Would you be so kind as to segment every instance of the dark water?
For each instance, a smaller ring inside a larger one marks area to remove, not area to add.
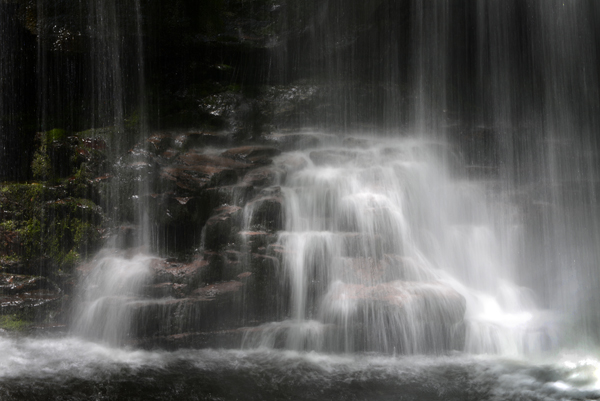
[[[150,351],[112,348],[76,338],[44,339],[0,337],[0,399],[5,400],[577,400],[600,399],[599,362],[596,358],[582,358],[576,354],[556,356],[553,361],[543,360],[532,361],[485,356],[472,356],[460,354],[445,356],[385,356],[377,354],[334,355],[310,352],[278,351],[262,349],[250,351],[232,350],[180,350],[176,352]]]

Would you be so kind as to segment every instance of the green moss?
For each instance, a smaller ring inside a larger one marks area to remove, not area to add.
[[[45,133],[45,141],[48,145],[49,144],[55,141],[64,141],[67,137],[68,135],[66,130],[62,129],[55,128]]]
[[[28,329],[32,324],[32,322],[23,319],[16,315],[12,314],[10,315],[0,315],[0,328],[5,330],[12,331],[24,331]]]
[[[116,136],[117,130],[115,127],[104,127],[100,128],[93,128],[83,131],[75,133],[80,138],[92,138],[97,137],[102,138],[106,140],[111,140]]]
[[[45,180],[50,178],[51,168],[51,162],[49,157],[44,147],[43,151],[38,149],[34,155],[31,167],[34,178],[38,179]]]
[[[101,246],[101,238],[100,231],[104,222],[102,210],[91,199],[64,197],[68,191],[64,188],[37,184],[7,184],[2,187],[0,193],[0,205],[5,217],[0,226],[0,230],[16,234],[19,244],[18,248],[23,262],[35,264],[40,258],[49,260],[52,265],[69,269],[83,258],[96,251]],[[5,256],[13,256],[9,253]]]

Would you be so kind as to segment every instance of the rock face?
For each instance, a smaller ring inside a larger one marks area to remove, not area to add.
[[[102,233],[105,243],[111,245],[123,264],[140,267],[136,257],[144,238],[155,246],[150,252],[161,257],[143,257],[142,280],[129,286],[127,268],[115,284],[124,290],[106,297],[101,307],[107,320],[111,315],[131,323],[117,335],[113,329],[95,328],[85,334],[108,333],[110,341],[148,347],[238,347],[242,342],[251,347],[254,340],[272,345],[302,349],[419,352],[440,352],[460,348],[462,320],[465,310],[465,299],[422,265],[398,253],[399,247],[381,232],[360,230],[356,216],[331,226],[335,232],[326,230],[308,240],[311,251],[299,248],[289,227],[288,203],[291,192],[307,189],[286,187],[289,178],[312,166],[355,166],[369,162],[361,159],[361,141],[346,138],[346,148],[312,150],[309,157],[298,152],[282,153],[278,146],[289,149],[320,144],[320,139],[312,134],[289,134],[263,144],[223,148],[230,142],[227,136],[208,132],[156,133],[121,156],[110,171],[98,171],[99,178],[91,180],[92,193],[97,192],[101,206],[75,198],[63,186],[44,204],[57,221],[75,214]],[[65,292],[47,278],[17,276],[19,266],[15,264],[0,284],[3,309],[13,311],[64,304]],[[23,246],[18,231],[5,224],[0,226],[1,256],[13,254]],[[97,278],[108,262],[80,266],[80,287]],[[293,341],[281,333],[307,330],[302,325],[317,319],[322,327],[306,339]],[[387,227],[388,209],[368,210],[379,227]],[[298,289],[296,260],[304,260],[306,280]],[[298,319],[299,306],[294,302],[303,291],[306,314]],[[331,217],[347,213],[331,202],[326,205]],[[119,202],[118,210],[106,219],[105,209],[111,210],[112,202]],[[92,302],[81,295],[71,297],[77,305]],[[17,207],[3,209],[4,214],[16,215]],[[71,286],[64,280],[61,285],[70,296]],[[22,198],[29,197],[33,190],[29,187]]]
[[[0,322],[3,327],[11,330],[20,331],[29,329],[34,326],[39,326],[50,323],[55,327],[57,323],[57,315],[63,315],[64,301],[64,292],[53,283],[45,277],[10,274],[0,274]],[[50,322],[49,315],[54,317],[54,321]]]
[[[398,352],[407,353],[442,352],[451,349],[460,349],[464,340],[461,332],[463,318],[466,308],[465,298],[450,287],[438,282],[390,281],[371,285],[338,283],[332,287],[326,297],[327,309],[325,313],[328,323],[354,325],[359,328],[352,333],[355,337],[352,345],[359,350],[371,350],[388,352],[394,349]],[[353,310],[352,314],[340,313],[340,308]],[[339,321],[340,317],[345,317],[345,322]]]

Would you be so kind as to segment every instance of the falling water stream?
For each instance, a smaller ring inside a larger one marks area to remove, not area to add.
[[[281,261],[275,304],[278,315],[269,322],[246,328],[237,349],[137,349],[131,339],[147,321],[138,317],[140,306],[153,302],[159,312],[172,298],[145,299],[155,256],[144,252],[134,255],[105,249],[90,262],[76,297],[68,333],[18,336],[0,331],[0,400],[194,400],[577,400],[600,399],[599,309],[600,217],[598,210],[598,145],[600,106],[597,44],[599,7],[587,1],[472,1],[462,7],[451,1],[366,2],[355,14],[338,12],[339,1],[325,2],[310,30],[313,52],[303,61],[331,87],[372,74],[377,85],[386,86],[371,104],[362,104],[348,92],[332,90],[330,101],[342,110],[309,134],[327,138],[318,146],[282,153],[302,160],[303,167],[281,177],[270,189],[282,193],[284,225],[268,248]],[[102,1],[89,9],[91,56],[97,62],[89,76],[97,112],[90,117],[95,128],[108,124],[124,132],[123,55],[119,46],[116,2]],[[145,115],[143,51],[139,48],[135,62],[138,110]],[[135,212],[143,231],[134,245],[149,245],[151,217],[142,201]],[[332,21],[345,21],[373,41],[352,43]],[[3,133],[16,130],[11,103],[0,95]],[[0,78],[14,86],[11,53],[0,51]],[[362,27],[376,9],[382,13],[382,27]],[[49,78],[40,73],[41,98],[52,98]],[[137,36],[142,37],[141,1],[134,1]],[[379,126],[362,128],[358,117],[376,114]],[[356,54],[372,54],[371,43],[382,53],[366,62]],[[295,49],[274,47],[276,62]],[[406,28],[389,25],[396,16],[410,22]],[[139,122],[142,139],[148,133],[146,115]],[[281,76],[293,75],[288,66],[276,66]],[[119,186],[110,187],[113,202],[118,204]],[[254,209],[246,207],[244,220],[249,226]],[[40,110],[39,124],[46,130],[46,111]],[[12,2],[0,3],[1,10],[13,11]],[[142,180],[136,184],[145,192],[149,184]]]
[[[532,290],[517,285],[518,250],[525,224],[516,203],[492,180],[469,180],[450,145],[425,139],[384,139],[370,136],[359,138],[360,146],[328,146],[294,154],[306,159],[308,165],[280,183],[285,197],[285,226],[273,247],[285,247],[280,303],[290,305],[290,317],[248,330],[239,350],[213,350],[145,351],[121,345],[137,322],[131,321],[131,313],[143,299],[142,292],[150,277],[151,256],[100,255],[81,289],[80,300],[70,336],[58,338],[2,338],[3,359],[0,365],[0,393],[9,399],[41,399],[64,396],[73,399],[336,399],[480,400],[545,399],[600,399],[599,361],[587,354],[562,348],[561,335],[566,334],[558,311],[544,311]]]

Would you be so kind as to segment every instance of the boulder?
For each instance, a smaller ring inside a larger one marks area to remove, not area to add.
[[[204,198],[206,207],[210,209],[226,204],[237,206],[241,206],[245,205],[252,195],[254,190],[253,186],[245,181],[237,184],[220,186],[218,187],[208,188],[200,195]]]
[[[449,286],[439,282],[426,283],[401,281],[397,281],[376,284],[371,286],[359,284],[348,284],[338,283],[332,287],[327,296],[328,300],[332,302],[342,301],[355,303],[366,312],[366,308],[391,308],[398,311],[411,312],[419,311],[417,314],[411,314],[411,318],[421,320],[441,321],[451,323],[462,322],[466,308],[466,301],[464,297]]]
[[[198,194],[206,188],[227,185],[231,185],[236,183],[238,179],[237,173],[233,169],[206,165],[198,165],[194,166],[175,166],[163,168],[160,174],[161,182],[160,189],[164,192],[174,190],[184,194]]]
[[[156,258],[152,262],[150,266],[153,272],[154,280],[153,280],[155,284],[173,284],[180,284],[192,287],[199,284],[208,269],[209,262],[205,260],[198,258],[189,263],[174,262]]]
[[[279,194],[265,194],[256,198],[248,203],[246,207],[246,213],[250,222],[250,226],[264,229],[272,232],[282,230],[284,223],[283,207],[284,200],[279,191]]]
[[[274,163],[277,167],[284,170],[286,174],[294,173],[303,169],[307,167],[309,163],[306,158],[298,154],[285,153],[278,157]]]
[[[219,281],[235,279],[243,270],[245,262],[245,255],[238,251],[230,249],[226,249],[221,251],[204,251],[204,258],[208,263],[206,274],[202,276],[205,283],[214,283]]]
[[[238,177],[243,175],[245,171],[252,168],[252,164],[234,160],[230,158],[204,154],[194,151],[189,151],[175,157],[172,165],[163,168],[160,173],[161,183],[161,192],[165,192],[173,190],[185,194],[197,194],[205,189],[214,187],[232,185],[237,183]]]
[[[286,175],[286,171],[280,167],[272,166],[264,166],[266,167],[261,167],[251,170],[244,176],[243,181],[248,184],[256,188],[261,188],[265,187],[279,184],[285,179]]]
[[[223,168],[227,168],[235,170],[244,170],[254,167],[252,163],[242,159],[233,158],[225,156],[225,157],[214,155],[200,153],[196,151],[189,151],[178,156],[176,163],[180,165],[193,166],[210,166]]]
[[[211,250],[219,250],[234,242],[236,233],[239,232],[242,224],[243,211],[241,207],[233,206],[224,206],[215,210],[216,214],[209,218],[205,225],[203,233],[203,241],[204,249]]]
[[[466,308],[466,302],[463,296],[449,286],[439,282],[422,283],[418,282],[393,281],[374,285],[350,284],[339,282],[333,284],[324,299],[323,322],[337,326],[337,330],[328,341],[335,347],[342,349],[360,351],[399,352],[408,354],[421,353],[440,353],[462,348],[464,344],[464,316]]]
[[[268,246],[276,242],[277,238],[274,234],[264,231],[243,231],[238,233],[238,239],[237,241],[240,245],[242,249],[247,249],[250,253],[266,254]]]
[[[272,232],[282,230],[285,221],[284,216],[284,203],[283,194],[280,187],[270,187],[262,189],[257,196],[246,205],[245,212],[246,218],[249,223],[252,231],[260,231],[264,230]]]
[[[266,165],[272,163],[272,158],[279,155],[281,152],[278,148],[263,146],[244,146],[240,147],[229,149],[221,154],[222,156],[236,160],[254,164],[255,165]]]
[[[384,245],[382,237],[379,235],[371,235],[360,232],[345,232],[340,234],[340,241],[342,256],[348,257],[371,258],[378,260],[382,258],[384,253]]]
[[[149,137],[146,141],[150,150],[155,154],[160,154],[164,152],[171,147],[173,140],[171,134],[159,133],[155,133]]]
[[[250,259],[250,271],[241,273],[240,278],[245,279],[244,296],[244,309],[246,316],[256,321],[266,321],[276,319],[281,300],[285,301],[285,295],[280,294],[280,264],[278,259],[274,257],[260,254],[251,254]]]
[[[187,149],[199,147],[205,147],[209,146],[220,147],[227,146],[231,140],[227,135],[211,132],[189,132],[187,133],[180,134],[175,137],[174,142],[175,146],[179,148]]]
[[[216,331],[236,328],[240,324],[242,313],[243,282],[237,281],[228,281],[204,286],[195,290],[187,297],[178,299],[170,298],[130,300],[128,305],[130,309],[132,325],[130,336],[137,341],[151,341],[150,338],[160,336],[169,336],[179,334],[202,331]]]
[[[52,315],[55,319],[62,312],[64,295],[61,289],[45,277],[0,273],[0,330],[5,329],[19,331],[27,329],[36,323],[44,323]]]

